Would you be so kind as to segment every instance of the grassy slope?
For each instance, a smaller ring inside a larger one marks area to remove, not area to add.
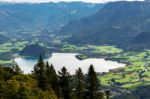
[[[126,62],[130,62],[130,65],[126,66],[123,71],[115,73],[109,73],[101,77],[102,81],[102,85],[103,85],[107,86],[112,84],[112,78],[116,80],[114,81],[121,84],[121,87],[125,88],[132,89],[136,88],[137,86],[150,84],[150,67],[149,69],[150,65],[150,52],[148,49],[147,51],[139,52],[125,52],[119,55],[111,57],[117,59],[122,59],[119,61]]]

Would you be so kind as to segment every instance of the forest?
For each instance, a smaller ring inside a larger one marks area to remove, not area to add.
[[[66,68],[64,66],[57,74],[54,67],[51,63],[51,66],[47,61],[46,64],[43,60],[42,56],[40,56],[38,61],[33,70],[31,74],[24,74],[21,70],[18,65],[11,67],[13,68],[7,67],[0,67],[0,99],[110,99],[110,93],[112,93],[108,90],[100,90],[100,81],[97,76],[97,74],[94,69],[93,65],[90,65],[88,72],[84,75],[80,67],[74,75],[70,75]]]

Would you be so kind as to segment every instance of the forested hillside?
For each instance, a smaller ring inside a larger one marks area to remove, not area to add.
[[[89,3],[77,2],[65,3],[67,2],[51,3],[53,2],[47,3],[31,4],[29,3],[18,3],[14,4],[8,3],[2,3],[1,1],[0,6],[0,31],[12,32],[16,32],[22,30],[29,30],[33,31],[38,30],[47,29],[51,31],[56,30],[60,28],[72,20],[76,20],[86,16],[88,16],[94,13],[103,7],[103,4],[95,4]]]
[[[61,29],[60,33],[64,34],[73,35],[68,41],[73,43],[79,44],[77,43],[88,44],[104,44],[115,45],[120,46],[126,48],[133,46],[132,48],[139,48],[143,47],[143,49],[145,48],[149,48],[149,43],[146,43],[141,41],[139,42],[137,47],[136,42],[138,38],[138,36],[142,35],[142,37],[146,37],[147,41],[148,42],[150,42],[147,35],[148,34],[150,30],[149,26],[150,22],[149,20],[150,14],[150,2],[145,1],[141,2],[137,1],[130,2],[126,1],[121,1],[119,2],[111,2],[107,4],[100,10],[94,14],[88,17],[86,17],[76,21],[72,21],[66,25]],[[143,33],[146,32],[147,32],[147,34]],[[139,40],[143,40],[145,39],[141,39]]]

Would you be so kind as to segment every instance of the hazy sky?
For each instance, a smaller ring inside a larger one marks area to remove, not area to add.
[[[118,1],[116,0],[0,0],[2,2],[24,2],[35,3],[48,2],[52,1],[53,2],[66,1],[68,2],[73,1],[81,1],[88,2],[97,3],[101,3],[111,1]],[[134,1],[132,0],[127,0],[130,1]]]

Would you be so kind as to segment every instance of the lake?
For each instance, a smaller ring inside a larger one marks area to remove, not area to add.
[[[88,69],[91,64],[94,66],[96,72],[107,72],[111,69],[115,69],[117,68],[127,66],[124,64],[112,61],[110,61],[100,58],[89,58],[84,60],[80,60],[75,57],[78,54],[74,53],[53,53],[51,57],[44,61],[48,61],[50,63],[48,64],[53,64],[54,68],[55,66],[56,71],[58,71],[64,66],[66,67],[68,71],[72,74],[74,74],[76,69],[78,69],[79,67],[84,71],[82,72],[87,73]],[[16,58],[15,57],[15,62],[19,65],[22,71],[24,71],[25,74],[30,73],[31,73],[31,70],[32,72],[34,66],[37,62],[37,60],[33,59],[27,59],[20,57]]]

